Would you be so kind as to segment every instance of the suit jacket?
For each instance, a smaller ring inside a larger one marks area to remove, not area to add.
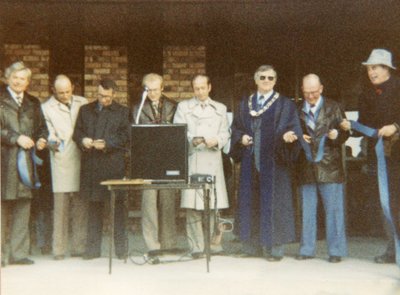
[[[65,105],[52,96],[46,102],[42,104],[42,108],[43,112],[49,132],[49,140],[56,140],[62,142],[62,147],[57,151],[50,151],[53,191],[58,193],[63,192],[75,192],[79,191],[80,177],[80,150],[72,138],[77,117],[80,107],[88,103],[86,98],[74,95],[72,98],[72,103],[70,109]]]
[[[159,105],[160,116],[159,120],[155,117],[155,113],[151,104],[151,101],[148,99],[145,101],[141,112],[139,120],[139,124],[167,124],[172,123],[173,119],[176,109],[176,103],[163,95],[160,99],[160,107]],[[136,120],[138,111],[140,104],[134,105],[133,118],[133,122],[137,121]]]
[[[1,135],[1,200],[14,200],[20,197],[28,198],[32,198],[31,190],[27,187],[23,185],[19,179],[17,168],[17,153],[20,148],[17,143],[17,140],[20,135],[25,135],[30,137],[35,141],[40,138],[47,138],[48,133],[43,115],[41,111],[39,100],[25,92],[23,102],[20,108],[6,89],[0,96],[0,113]]]
[[[128,108],[113,101],[110,106],[104,108],[100,111],[97,107],[98,102],[95,101],[81,107],[79,112],[74,131],[73,139],[82,151],[81,156],[80,194],[93,201],[103,201],[110,194],[105,186],[100,185],[100,182],[109,179],[120,179],[124,177],[125,173],[125,156],[129,139],[129,112]],[[104,139],[106,143],[106,149],[102,151],[93,149],[86,149],[82,144],[82,139],[86,137],[94,139]]]

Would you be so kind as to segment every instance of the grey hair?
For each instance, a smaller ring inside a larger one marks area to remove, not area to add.
[[[26,67],[24,63],[21,60],[10,65],[5,71],[5,75],[6,79],[9,79],[14,72],[23,71],[25,71],[27,74],[29,82],[31,79],[32,73],[30,69]]]
[[[275,73],[275,77],[277,78],[277,74],[273,66],[269,65],[262,65],[258,68],[257,69],[254,74],[254,80],[257,80],[259,77],[261,72],[263,72],[271,70]]]
[[[145,84],[148,82],[152,81],[156,81],[156,80],[160,81],[161,87],[163,86],[163,77],[161,75],[154,73],[149,73],[144,76],[142,80],[142,86],[146,86]]]

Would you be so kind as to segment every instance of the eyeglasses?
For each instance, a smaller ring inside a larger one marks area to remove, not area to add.
[[[270,81],[276,80],[275,79],[275,77],[273,76],[267,76],[261,75],[260,77],[259,75],[259,80],[263,80],[268,79]]]

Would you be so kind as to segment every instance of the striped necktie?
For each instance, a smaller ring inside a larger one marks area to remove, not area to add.
[[[314,114],[311,109],[310,109],[308,113],[308,119],[307,125],[313,132],[315,129],[316,124],[315,122],[315,118]]]

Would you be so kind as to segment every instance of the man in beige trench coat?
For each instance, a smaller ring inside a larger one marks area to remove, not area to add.
[[[195,96],[192,98],[179,103],[174,119],[174,123],[186,123],[188,128],[189,154],[189,175],[196,174],[206,174],[215,176],[216,195],[212,191],[210,201],[210,205],[213,210],[218,209],[228,208],[228,202],[227,193],[223,170],[222,156],[221,151],[230,138],[229,125],[226,112],[226,106],[211,99],[209,96],[211,89],[211,84],[209,78],[203,75],[198,75],[193,79],[192,84]],[[202,226],[202,212],[204,209],[203,190],[182,190],[181,208],[187,208],[186,227],[189,243],[192,247],[192,258],[200,258],[204,250],[204,238]],[[211,249],[212,253],[217,253],[222,251],[221,245],[212,245]],[[214,226],[214,219],[211,215],[211,231]],[[215,197],[217,199],[215,208]]]
[[[69,242],[68,234],[69,230],[69,220],[71,216],[72,235],[70,252],[71,256],[81,256],[85,250],[87,227],[87,200],[79,196],[80,180],[80,150],[72,139],[72,136],[79,110],[81,106],[87,104],[87,99],[80,96],[73,95],[73,87],[69,78],[64,75],[58,75],[55,80],[53,90],[55,94],[42,104],[42,108],[49,131],[49,136],[48,140],[49,144],[51,161],[52,183],[54,198],[53,256],[55,260],[61,260],[65,258]]]

